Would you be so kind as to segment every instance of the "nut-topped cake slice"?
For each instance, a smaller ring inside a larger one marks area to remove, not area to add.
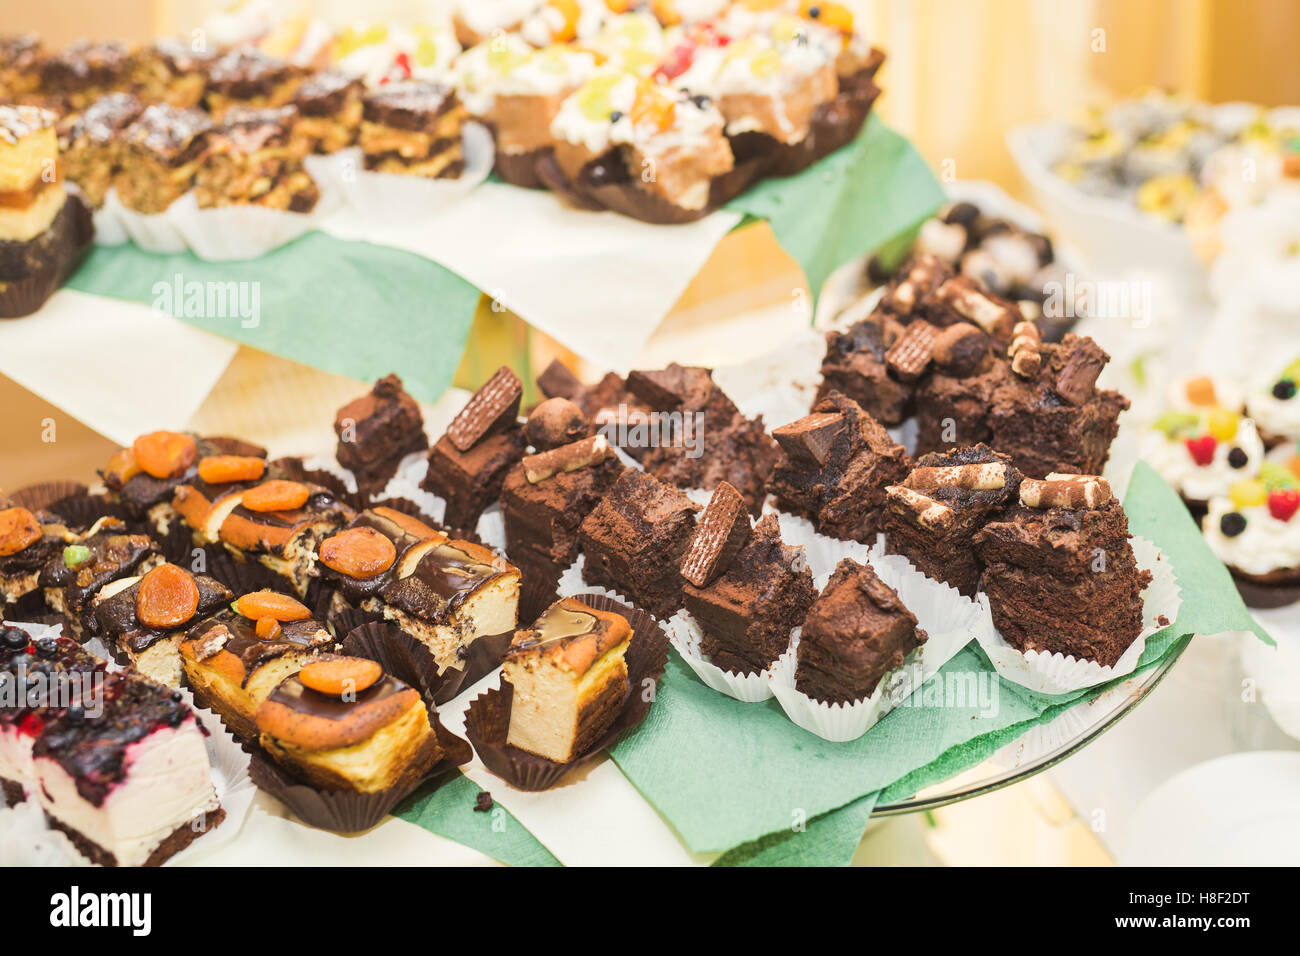
[[[243,46],[228,51],[210,66],[204,98],[207,110],[217,120],[222,119],[226,111],[234,106],[262,109],[280,107],[290,103],[302,79],[302,71],[292,64],[272,56],[253,46]]]
[[[292,135],[297,112],[292,106],[258,109],[233,105],[226,110],[220,123],[208,134],[205,153],[196,171],[195,196],[200,208],[240,205],[252,205],[298,213],[309,213],[320,199],[320,189],[303,165],[301,149]]]
[[[626,698],[628,689],[626,655],[632,632],[626,619],[616,613],[594,609],[576,597],[561,599],[545,611],[531,627],[517,632],[505,657],[501,678],[513,688],[507,744],[556,762],[567,763],[587,750],[608,728]]]
[[[180,108],[164,104],[149,105],[121,134],[119,150],[120,163],[112,183],[122,203],[129,209],[148,214],[162,213],[177,199],[192,188],[196,171],[206,145],[206,135],[212,128],[212,119],[201,110]]]
[[[144,110],[144,103],[128,92],[108,93],[93,102],[85,111],[66,118],[59,123],[60,156],[68,180],[75,183],[88,202],[96,209],[102,205],[119,165],[119,136]]]
[[[208,74],[218,55],[206,49],[201,43],[187,42],[178,38],[166,37],[138,51],[134,55],[132,77],[144,96],[151,102],[161,101],[180,108],[191,108],[199,106],[206,87]]]
[[[363,151],[366,170],[436,178],[458,178],[465,169],[461,140],[462,126],[467,114],[450,86],[427,81],[411,80],[387,85],[366,93],[363,102],[363,115],[358,142]]]
[[[357,138],[361,122],[364,85],[361,80],[337,70],[322,70],[308,77],[296,90],[293,101],[299,114],[294,133],[307,152],[330,154],[352,145]]]

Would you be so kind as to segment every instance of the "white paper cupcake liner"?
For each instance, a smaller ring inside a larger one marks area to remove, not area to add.
[[[128,208],[119,201],[114,190],[110,190],[104,209],[113,209],[118,223],[125,234],[135,244],[146,251],[159,254],[177,254],[187,250],[188,244],[175,219],[170,213],[170,208],[162,213],[146,214]]]
[[[1071,656],[1034,651],[1022,653],[1007,643],[994,625],[987,597],[982,592],[977,599],[983,624],[975,634],[982,648],[1001,677],[1041,694],[1058,695],[1098,685],[1132,673],[1141,657],[1148,637],[1176,621],[1181,603],[1181,594],[1175,573],[1167,557],[1149,540],[1135,536],[1131,542],[1138,568],[1152,572],[1152,581],[1142,593],[1143,630],[1115,664],[1108,667],[1091,660],[1079,660]]]
[[[166,213],[187,246],[198,258],[209,261],[238,261],[258,258],[297,239],[315,229],[334,204],[329,198],[331,194],[322,186],[321,195],[315,207],[308,213],[293,212],[254,205],[235,205],[203,209],[199,208],[195,194],[189,192],[173,203]]]
[[[402,460],[394,476],[380,493],[372,497],[377,499],[396,498],[404,498],[416,504],[430,517],[439,523],[444,523],[446,511],[446,500],[420,487],[428,468],[427,452],[422,450],[411,454]]]
[[[579,554],[573,564],[562,573],[556,586],[556,593],[559,598],[572,596],[583,593],[603,595],[625,604],[634,605],[633,601],[616,591],[597,585],[588,584],[583,577],[583,573],[585,566],[585,555]]]
[[[760,702],[773,697],[770,669],[745,675],[728,672],[709,662],[700,652],[701,627],[696,619],[687,611],[683,609],[667,620],[663,625],[672,645],[700,679],[704,683],[712,689],[743,702]]]
[[[101,207],[93,211],[93,219],[95,230],[94,242],[98,245],[111,246],[120,245],[130,240],[124,227],[120,213],[121,205],[115,191],[110,189]]]
[[[503,511],[498,503],[493,503],[483,513],[480,517],[476,527],[476,532],[481,541],[489,548],[504,554],[506,547],[506,535]]]
[[[773,513],[777,515],[783,541],[788,545],[803,547],[809,568],[813,575],[815,587],[820,591],[824,588],[838,563],[846,557],[863,564],[870,563],[872,548],[860,542],[836,539],[818,533],[809,520],[765,505],[764,513]]]
[[[491,135],[480,123],[464,123],[462,135],[465,168],[460,177],[453,179],[434,179],[418,176],[365,171],[360,156],[360,149],[355,150],[352,167],[341,167],[339,180],[347,197],[348,204],[368,218],[393,222],[422,222],[439,214],[466,195],[486,179],[494,164],[495,146]]]

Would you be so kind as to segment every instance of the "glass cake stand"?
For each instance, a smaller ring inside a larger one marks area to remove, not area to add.
[[[979,776],[973,780],[968,773],[925,789],[910,798],[876,806],[872,817],[887,817],[932,810],[992,792],[1018,783],[1054,766],[1095,740],[1135,708],[1168,674],[1193,639],[1189,636],[1179,641],[1158,665],[1125,681],[1091,701],[1081,701],[1047,724],[1032,729],[1002,748],[978,766]]]

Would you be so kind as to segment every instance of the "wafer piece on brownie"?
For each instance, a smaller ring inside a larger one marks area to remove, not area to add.
[[[424,703],[416,689],[385,673],[379,664],[369,659],[324,655],[280,683],[257,709],[256,721],[261,745],[276,762],[306,781],[326,789],[373,793],[413,780],[438,761],[441,749]]]
[[[200,208],[240,205],[252,205],[298,213],[310,213],[320,198],[320,188],[303,166],[301,148],[292,135],[297,112],[290,106],[262,110],[233,105],[226,110],[220,123],[208,134],[206,150],[195,174],[195,195]]]
[[[103,587],[93,599],[88,617],[89,630],[140,672],[164,685],[180,687],[183,674],[179,643],[198,616],[207,616],[228,603],[234,596],[223,584],[205,575],[197,575],[175,564],[161,564],[141,576],[117,580]]]
[[[893,589],[878,578],[873,569],[848,559],[841,561],[803,622],[795,678],[795,688],[813,699],[827,703],[851,703],[871,697],[883,677],[903,664],[905,656],[927,640],[927,635]]]
[[[117,92],[103,95],[81,113],[75,114],[59,124],[60,154],[66,178],[76,184],[89,203],[96,208],[102,205],[118,168],[119,138],[121,133],[144,110],[144,103],[129,93]]]
[[[64,548],[75,540],[75,536],[56,515],[20,507],[0,508],[0,617],[6,607],[37,591],[40,570],[52,558],[61,557]]]
[[[180,694],[128,671],[105,676],[101,691],[89,706],[69,709],[45,726],[33,748],[38,799],[52,826],[66,833],[78,850],[94,862],[107,866],[159,865],[204,833],[218,825],[224,816],[212,784],[204,730]]]
[[[681,605],[682,583],[679,566],[694,533],[698,507],[685,494],[646,473],[628,469],[618,479],[610,491],[581,524],[579,534],[580,547],[585,557],[584,577],[587,583],[611,588],[633,599],[637,604],[659,617],[671,616]]]
[[[74,706],[85,708],[102,688],[106,663],[83,649],[68,637],[46,637],[36,640],[20,627],[1,627],[0,632],[0,688],[14,691],[10,706],[0,707],[0,791],[11,806],[24,800],[28,791],[36,786],[36,777],[32,754],[33,746],[45,726]]]
[[[626,656],[632,633],[626,618],[616,613],[594,609],[577,598],[569,597],[552,604],[531,627],[517,632],[505,657],[501,678],[513,688],[507,744],[556,762],[567,763],[587,750],[609,727],[629,692]]]
[[[975,596],[980,571],[973,544],[975,533],[1009,503],[1016,501],[1021,476],[1008,458],[981,444],[948,454],[933,453],[922,456],[902,483],[887,487],[884,526],[888,553],[904,555],[920,571],[934,580],[945,582],[967,597]]]
[[[206,135],[213,125],[209,116],[200,110],[178,108],[163,103],[148,106],[121,134],[118,170],[113,179],[113,185],[124,206],[135,211],[148,214],[163,212],[178,198],[192,188],[196,171],[206,145]]]
[[[516,629],[521,576],[518,568],[488,549],[468,541],[454,540],[441,541],[435,538],[406,549],[392,580],[381,589],[378,597],[363,601],[362,608],[378,611],[428,648],[441,671],[463,668],[473,642],[481,638],[510,633]]]
[[[40,88],[42,92],[62,97],[72,111],[83,109],[104,93],[124,87],[129,77],[131,61],[130,49],[122,42],[81,40],[45,57],[40,66]]]
[[[775,495],[781,508],[808,518],[819,532],[828,536],[871,543],[879,529],[886,487],[902,480],[912,464],[903,447],[895,442],[884,428],[855,402],[839,393],[832,393],[815,405],[810,416],[775,430],[773,434],[785,453],[768,483],[768,490]]]
[[[206,107],[215,119],[220,120],[231,106],[240,106],[262,109],[280,107],[290,103],[303,77],[303,71],[292,64],[269,55],[252,45],[229,50],[210,66],[204,99]]]
[[[376,381],[370,392],[346,404],[335,413],[334,430],[338,438],[336,457],[339,464],[353,473],[360,489],[375,492],[381,490],[395,474],[404,456],[429,447],[423,419],[417,402],[404,390],[400,377],[391,373]]]
[[[485,507],[498,499],[507,473],[525,455],[526,443],[523,428],[517,419],[523,384],[509,368],[502,366],[471,398],[430,451],[428,470],[421,487],[443,498],[447,504],[444,522],[451,527],[473,530]]]
[[[254,740],[257,735],[255,718],[258,707],[280,682],[320,654],[334,647],[334,639],[324,624],[313,619],[305,605],[277,592],[262,591],[240,596],[231,606],[193,625],[180,642],[181,662],[197,701],[216,712],[233,733]]]
[[[358,141],[363,151],[366,170],[436,178],[458,178],[465,168],[461,140],[462,125],[467,115],[452,87],[439,83],[411,80],[387,85],[366,93],[363,103],[363,114]]]
[[[783,544],[776,515],[766,515],[751,529],[739,492],[726,483],[721,484],[699,519],[692,543],[683,559],[684,605],[702,628],[700,651],[714,664],[727,671],[744,674],[765,670],[788,648],[793,630],[801,625],[817,593],[802,549]]]
[[[318,567],[323,581],[334,590],[330,609],[336,613],[375,597],[396,578],[399,561],[411,548],[428,541],[447,542],[446,534],[405,513],[386,507],[378,507],[361,511],[347,527],[321,542],[318,555]]]
[[[115,581],[141,575],[163,561],[155,542],[146,535],[129,533],[125,524],[120,519],[105,516],[60,552],[49,557],[39,573],[38,583],[44,589],[47,606],[65,617],[74,637],[80,639],[87,627],[85,616],[90,609],[93,597],[105,586]]]
[[[200,44],[170,37],[160,39],[135,53],[133,60],[132,79],[143,97],[152,102],[164,102],[176,107],[189,108],[200,106],[207,83],[208,73],[219,55]]]
[[[219,537],[225,548],[241,560],[254,560],[290,581],[300,594],[305,594],[312,578],[316,576],[316,553],[320,542],[354,518],[354,510],[324,487],[280,479],[271,479],[240,493],[239,500],[220,524]]]
[[[351,146],[356,141],[360,128],[364,85],[361,80],[337,70],[323,70],[308,77],[296,91],[293,102],[299,111],[294,133],[306,152],[330,154]]]
[[[983,567],[982,582],[997,627],[1009,644],[1022,652],[1035,651],[1095,661],[1107,667],[1115,664],[1143,629],[1142,592],[1151,580],[1151,572],[1138,569],[1129,539],[1127,517],[1103,477],[1053,473],[1044,480],[1025,478],[1019,487],[1019,501],[1002,520],[987,524],[974,538]]]

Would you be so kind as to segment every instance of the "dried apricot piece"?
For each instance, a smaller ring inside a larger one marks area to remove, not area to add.
[[[292,597],[270,590],[262,590],[241,596],[233,602],[233,609],[243,616],[256,621],[268,617],[280,622],[289,622],[309,619],[312,613],[306,606]]]
[[[258,638],[265,641],[275,640],[282,635],[282,629],[280,623],[273,617],[267,617],[259,618],[256,623],[255,630]]]
[[[363,658],[342,657],[329,660],[315,661],[304,666],[298,673],[299,680],[308,688],[332,696],[340,696],[346,693],[356,693],[371,687],[383,674],[382,667],[375,661]]]
[[[220,484],[244,481],[254,481],[260,479],[265,471],[266,463],[262,458],[228,455],[203,457],[199,462],[198,469],[199,477],[208,484]]]
[[[123,448],[111,457],[103,473],[105,480],[119,487],[123,485],[131,478],[141,473],[142,469],[136,459],[134,452],[131,448]]]
[[[369,578],[388,570],[396,561],[396,551],[393,541],[373,528],[359,527],[345,530],[324,540],[320,548],[320,560],[327,567],[349,577],[360,579]]]
[[[140,581],[136,595],[136,612],[139,622],[149,628],[157,630],[176,628],[193,618],[198,609],[200,593],[192,575],[181,567],[171,564],[162,564],[146,573]]]
[[[23,550],[40,539],[42,534],[38,520],[29,509],[19,507],[0,510],[0,556],[7,556],[15,554]]]
[[[133,442],[132,450],[139,467],[153,477],[163,479],[180,476],[195,463],[197,456],[197,444],[190,435],[167,431],[156,431],[139,437]]]
[[[247,509],[258,512],[291,511],[302,507],[310,497],[311,489],[302,483],[279,479],[275,479],[263,483],[245,492],[241,500],[242,505]]]

